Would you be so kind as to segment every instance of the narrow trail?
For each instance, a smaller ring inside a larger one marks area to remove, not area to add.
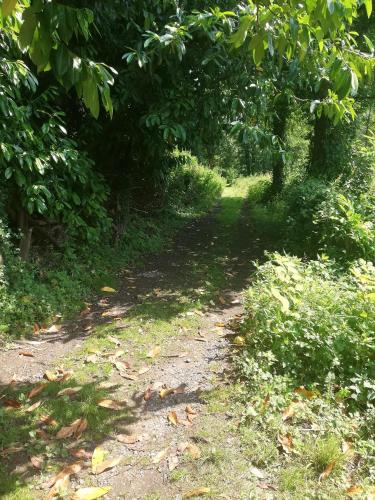
[[[245,202],[246,184],[240,191],[228,188],[220,203],[209,215],[186,226],[177,236],[173,245],[164,252],[147,258],[143,266],[122,272],[120,289],[110,298],[101,299],[87,314],[65,324],[58,333],[47,334],[33,342],[20,343],[0,356],[2,387],[13,378],[23,384],[40,382],[47,368],[66,365],[76,371],[83,370],[86,384],[98,385],[105,380],[107,388],[112,384],[108,398],[126,402],[126,414],[120,414],[110,421],[105,434],[83,437],[73,445],[91,451],[100,444],[111,457],[123,457],[119,465],[99,475],[91,476],[89,466],[71,479],[71,492],[82,486],[110,486],[111,490],[104,498],[145,499],[179,499],[191,489],[210,486],[210,498],[244,498],[241,493],[252,486],[253,478],[245,471],[229,473],[228,477],[222,477],[223,471],[215,465],[215,455],[222,446],[235,447],[234,437],[227,433],[228,410],[216,399],[210,403],[210,395],[228,386],[230,342],[230,333],[224,325],[242,313],[241,293],[251,278],[253,260],[260,255],[257,244],[253,239],[249,211]],[[96,345],[102,350],[108,347],[107,334],[117,337],[125,360],[131,364],[131,380],[125,379],[114,369],[109,370],[98,363],[85,363]],[[22,454],[15,458],[8,457],[6,466],[24,480],[33,484],[29,498],[44,498],[47,470],[38,477]],[[162,399],[158,394],[163,387],[180,389]],[[130,444],[120,442],[116,437],[125,433],[137,442]],[[26,358],[18,353],[26,350],[35,356]],[[156,347],[158,352],[148,358],[145,354]],[[178,419],[177,426],[168,419],[168,415]],[[137,341],[133,340],[134,331],[138,331]],[[223,494],[226,487],[232,494]]]

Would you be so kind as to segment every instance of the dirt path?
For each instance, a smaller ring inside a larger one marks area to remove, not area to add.
[[[232,424],[223,395],[227,389],[229,343],[231,338],[224,325],[241,314],[241,294],[251,276],[251,262],[258,254],[252,234],[244,196],[246,185],[241,189],[229,189],[219,206],[208,216],[187,226],[178,236],[173,246],[161,254],[149,257],[143,266],[125,271],[121,276],[121,287],[116,294],[102,299],[86,314],[63,326],[59,332],[44,335],[34,341],[19,343],[0,355],[0,381],[4,387],[12,378],[22,384],[39,383],[47,369],[62,365],[74,370],[79,385],[99,385],[103,381],[114,386],[106,397],[126,403],[126,414],[104,410],[103,421],[110,415],[105,432],[93,433],[86,440],[85,435],[76,443],[63,443],[67,450],[75,446],[91,452],[99,443],[111,458],[121,457],[120,464],[98,475],[92,475],[85,465],[78,475],[70,477],[72,490],[85,486],[111,486],[106,498],[145,499],[169,499],[178,498],[195,488],[205,487],[210,498],[241,498],[254,488],[254,478],[247,470],[233,471],[233,477],[222,469],[220,450],[236,447],[235,434],[230,434]],[[22,454],[17,459],[8,454],[6,467],[33,487],[27,491],[31,498],[45,498],[48,467],[41,471],[30,470],[30,464]],[[127,375],[123,376],[108,361],[107,352],[114,348],[122,351],[118,359],[129,363]],[[118,434],[130,436],[134,443],[127,444],[118,440]],[[18,489],[12,484],[4,497],[11,499]],[[164,388],[177,390],[162,399],[159,393]],[[63,453],[59,463],[60,467],[72,462]],[[107,339],[108,333],[119,341],[116,347]],[[20,351],[28,351],[33,357],[21,356]],[[91,407],[87,411],[90,424]],[[74,398],[66,404],[75,405]],[[68,422],[74,420],[65,414]],[[224,494],[226,487],[231,494]],[[239,449],[235,451],[241,460]]]

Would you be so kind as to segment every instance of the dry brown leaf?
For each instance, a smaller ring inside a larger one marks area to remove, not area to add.
[[[225,328],[226,326],[226,324],[222,322],[216,322],[215,325],[216,327]]]
[[[70,476],[74,474],[78,474],[81,471],[82,467],[82,463],[83,462],[79,461],[65,467],[56,475],[48,482],[46,486],[49,488],[56,486],[57,483],[65,482]]]
[[[164,449],[155,455],[152,461],[153,464],[157,464],[161,462],[167,455],[169,451],[169,447]]]
[[[154,358],[158,355],[159,355],[161,351],[161,347],[160,346],[156,346],[150,350],[147,354],[146,357],[149,358]]]
[[[30,406],[26,409],[26,412],[32,412],[36,409],[42,404],[42,400],[40,400],[36,402]]]
[[[83,316],[84,316],[90,313],[91,310],[89,306],[87,304],[86,307],[80,311],[80,315]]]
[[[152,391],[151,387],[148,387],[144,393],[143,398],[145,401],[149,401],[151,399],[153,391]]]
[[[48,415],[42,415],[39,420],[38,423],[38,424],[43,425],[49,425],[54,426],[58,425],[58,423],[52,416]]]
[[[185,411],[187,414],[196,415],[197,415],[197,413],[189,404],[187,407],[186,405]]]
[[[47,384],[41,383],[36,386],[29,392],[28,397],[30,399],[31,399],[36,396],[40,394],[44,389],[46,385]]]
[[[196,496],[202,496],[210,493],[211,491],[211,489],[207,487],[199,487],[186,492],[182,497],[182,499],[185,499],[190,498]]]
[[[37,335],[40,333],[40,325],[38,323],[34,323],[33,330],[34,334]]]
[[[30,352],[26,351],[22,351],[18,353],[20,356],[29,357],[34,357],[34,354]]]
[[[85,418],[81,418],[76,420],[69,426],[63,427],[60,429],[56,435],[56,439],[65,439],[72,436],[76,438],[79,438],[87,427],[87,421]]]
[[[167,417],[169,422],[173,425],[177,426],[179,422],[178,417],[176,411],[170,411]]]
[[[103,496],[113,489],[109,486],[107,487],[87,487],[78,489],[73,496],[73,500],[94,500]]]
[[[99,383],[98,387],[101,389],[105,389],[106,390],[115,388],[117,385],[116,383],[108,381],[104,381],[104,382]]]
[[[219,296],[218,299],[221,304],[224,305],[226,304],[226,301],[223,296]]]
[[[78,393],[83,388],[80,386],[76,386],[78,387],[70,387],[60,390],[57,394],[57,396],[72,396]]]
[[[36,432],[36,435],[44,441],[48,443],[49,442],[51,437],[47,432],[42,429],[38,429],[34,432]]]
[[[278,440],[282,448],[285,453],[291,453],[292,451],[293,445],[293,441],[292,437],[289,433],[283,436],[278,436]]]
[[[346,496],[353,497],[354,495],[358,495],[363,493],[363,488],[359,486],[352,486],[348,488],[345,493],[348,495]]]
[[[292,417],[295,413],[296,409],[303,407],[303,403],[298,401],[294,401],[283,411],[282,416],[282,420],[285,421]]]
[[[0,456],[6,457],[7,455],[17,453],[23,450],[25,446],[26,445],[15,443],[14,445],[4,449],[0,452]]]
[[[325,469],[320,475],[319,477],[319,481],[325,480],[331,473],[335,465],[336,461],[334,460],[327,465]]]
[[[194,460],[196,460],[200,458],[201,456],[201,452],[198,446],[192,443],[187,443],[187,445],[185,449]]]
[[[257,487],[262,489],[267,490],[277,491],[277,488],[274,486],[268,483],[267,483],[262,482],[257,484]]]
[[[103,399],[98,401],[97,405],[104,408],[110,409],[115,411],[119,411],[124,409],[125,403],[123,402],[118,401],[109,399]]]
[[[85,450],[86,449],[80,448],[78,449],[74,449],[70,451],[71,456],[81,459],[91,459],[92,455],[92,453]]]
[[[33,467],[37,469],[41,469],[42,465],[44,461],[44,458],[40,456],[31,456],[30,459],[30,461]]]
[[[9,408],[17,409],[21,407],[21,403],[16,400],[10,399],[5,399],[1,400],[1,402],[4,407]]]
[[[139,436],[134,434],[133,435],[121,434],[119,435],[118,435],[116,439],[120,442],[126,444],[134,444],[139,441]]]
[[[117,457],[115,458],[109,459],[104,461],[96,466],[95,469],[93,467],[93,473],[96,474],[100,474],[103,472],[116,466],[121,462],[122,457]]]

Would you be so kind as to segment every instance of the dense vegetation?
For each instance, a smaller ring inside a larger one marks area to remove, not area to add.
[[[375,26],[371,0],[206,1],[46,0],[1,0],[0,29],[0,334],[3,339],[33,332],[57,314],[69,315],[79,310],[90,295],[106,285],[116,286],[116,272],[148,252],[157,250],[188,219],[208,211],[217,201],[225,184],[232,184],[239,176],[263,176],[250,184],[249,200],[256,234],[267,253],[257,264],[253,284],[245,293],[245,317],[239,328],[237,343],[243,349],[238,362],[243,383],[242,394],[248,404],[244,421],[260,433],[289,436],[282,446],[290,451],[293,436],[297,455],[308,461],[315,455],[316,470],[292,460],[279,478],[283,489],[298,496],[303,487],[307,494],[315,489],[316,479],[328,470],[351,471],[353,483],[366,492],[375,479],[371,457],[375,405],[374,340],[375,308],[375,130],[374,106]],[[342,441],[356,444],[356,455],[343,453],[339,446]],[[299,417],[287,434],[283,425],[297,413]],[[280,410],[289,407],[280,424]],[[324,492],[334,499],[337,489]]]

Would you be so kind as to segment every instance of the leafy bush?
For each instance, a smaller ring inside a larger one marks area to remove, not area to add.
[[[211,170],[199,164],[198,159],[189,152],[183,151],[175,150],[172,156],[176,161],[176,166],[171,172],[167,188],[166,197],[166,205],[177,210],[189,209],[200,210],[204,211],[211,207],[214,201],[220,196],[225,185],[225,180],[213,170]]]
[[[354,404],[361,405],[370,404],[375,398],[374,369],[375,279],[375,267],[370,263],[360,261],[351,268],[350,274],[342,277],[338,277],[332,264],[328,261],[321,260],[304,263],[298,258],[273,254],[268,262],[258,267],[256,279],[246,295],[247,327],[247,345],[249,354],[256,352],[259,358],[271,355],[272,372],[289,375],[296,385],[312,386],[316,384],[323,389],[335,386],[340,397],[347,398]]]

